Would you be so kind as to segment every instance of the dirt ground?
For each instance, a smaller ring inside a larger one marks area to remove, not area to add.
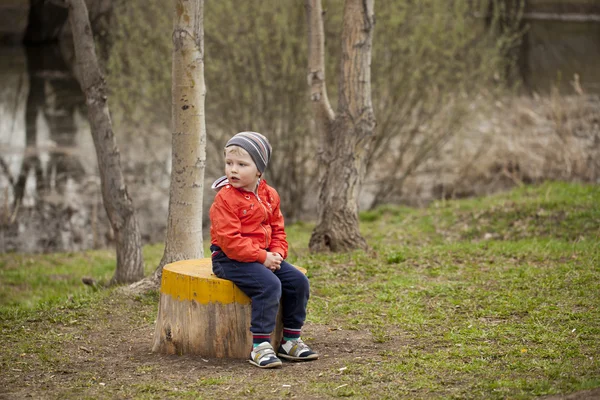
[[[44,398],[131,398],[149,392],[156,398],[177,397],[177,391],[195,390],[201,398],[236,398],[244,396],[250,382],[261,381],[262,389],[275,399],[279,396],[309,398],[301,388],[309,381],[326,380],[330,382],[343,375],[343,368],[349,364],[379,358],[380,345],[373,343],[369,332],[353,331],[343,331],[338,328],[318,326],[307,323],[302,336],[320,353],[320,359],[314,362],[298,363],[285,362],[281,369],[262,370],[252,366],[245,360],[217,359],[206,359],[195,356],[168,356],[151,352],[154,330],[154,323],[136,324],[134,314],[147,312],[148,306],[127,298],[125,306],[103,309],[105,315],[89,316],[89,321],[80,321],[76,327],[59,324],[52,327],[57,337],[73,337],[61,344],[53,362],[41,361],[38,354],[20,354],[10,369],[0,374],[0,399]],[[201,383],[221,379],[232,381],[231,385]]]
[[[218,398],[222,399],[256,397],[253,387],[260,387],[260,398],[323,398],[314,396],[314,386],[321,383],[334,386],[334,392],[347,386],[348,378],[343,376],[347,365],[377,362],[383,350],[394,350],[394,346],[407,346],[405,342],[374,343],[369,332],[353,331],[307,323],[303,336],[321,356],[318,361],[303,363],[285,363],[281,369],[263,370],[253,367],[245,360],[205,359],[195,356],[168,356],[151,352],[154,329],[154,323],[140,321],[140,315],[148,314],[150,306],[128,298],[114,300],[98,311],[103,315],[80,315],[78,324],[51,324],[55,337],[70,338],[60,342],[50,360],[42,360],[39,354],[24,353],[11,357],[15,359],[10,369],[0,372],[0,399],[33,399],[168,398]],[[550,396],[545,400],[588,400],[600,398],[600,388],[565,396]],[[29,329],[34,330],[40,321],[32,321]],[[420,392],[416,397],[435,397]]]

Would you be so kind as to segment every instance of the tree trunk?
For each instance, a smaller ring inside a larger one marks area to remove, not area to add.
[[[373,26],[374,28],[373,0],[346,0],[343,18],[341,72],[339,88],[338,110],[334,115],[328,100],[326,90],[322,9],[320,0],[306,0],[308,22],[309,62],[309,82],[316,126],[322,140],[322,149],[319,160],[319,169],[322,173],[319,179],[318,219],[309,243],[310,251],[347,251],[359,248],[366,249],[367,245],[359,230],[358,211],[358,194],[364,174],[366,152],[371,142],[375,126],[375,120],[371,99],[370,70]]]
[[[106,83],[99,69],[87,9],[84,0],[68,0],[69,14],[70,23],[72,28],[79,81],[86,98],[86,102],[91,130],[97,155],[101,182],[103,202],[112,228],[115,234],[117,259],[117,265],[115,273],[112,279],[112,283],[128,283],[137,281],[143,278],[143,259],[141,249],[141,238],[132,201],[129,196],[120,165],[120,155],[114,135],[107,102]]]
[[[178,260],[203,258],[202,221],[203,191],[204,174],[206,159],[205,94],[204,71],[203,0],[174,0],[175,9],[173,33],[172,84],[172,163],[169,206],[164,255],[154,275],[155,280],[159,283],[163,266]]]

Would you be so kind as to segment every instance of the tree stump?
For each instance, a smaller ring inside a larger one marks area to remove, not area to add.
[[[252,335],[249,330],[251,318],[251,300],[233,282],[216,277],[212,272],[212,262],[210,258],[185,260],[165,265],[163,269],[160,293],[159,307],[154,336],[153,352],[172,354],[192,354],[210,358],[247,358],[252,345]],[[276,327],[271,339],[273,347],[277,348],[281,339],[283,326],[280,307]],[[306,273],[305,269],[297,267],[301,272]]]

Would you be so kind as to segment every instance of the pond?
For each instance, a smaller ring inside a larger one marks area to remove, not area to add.
[[[600,37],[600,19],[597,21],[564,21],[532,20],[526,21],[527,29],[524,38],[524,44],[520,62],[523,67],[522,73],[527,89],[547,95],[553,87],[557,87],[564,94],[575,94],[572,84],[576,73],[583,89],[589,93],[600,93]]]
[[[86,114],[85,101],[78,84],[63,59],[57,45],[47,45],[30,48],[19,46],[0,46],[0,76],[3,83],[0,89],[0,190],[2,196],[0,216],[0,251],[71,251],[89,248],[106,247],[112,240],[112,233],[102,205],[95,150]],[[168,156],[157,163],[139,152],[139,157],[122,157],[123,167],[129,180],[130,192],[137,196],[138,216],[145,243],[162,241],[168,203]]]

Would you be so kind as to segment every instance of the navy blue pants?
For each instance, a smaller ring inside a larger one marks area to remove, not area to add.
[[[251,306],[251,323],[250,332],[255,333],[271,334],[275,327],[278,309],[281,300],[284,327],[292,329],[301,329],[305,321],[306,315],[306,309],[309,297],[309,281],[303,273],[287,262],[283,261],[279,270],[271,271],[265,265],[258,262],[245,263],[230,259],[217,247],[213,245],[210,251],[215,252],[212,258],[213,273],[220,278],[229,280],[236,284],[252,301]]]

